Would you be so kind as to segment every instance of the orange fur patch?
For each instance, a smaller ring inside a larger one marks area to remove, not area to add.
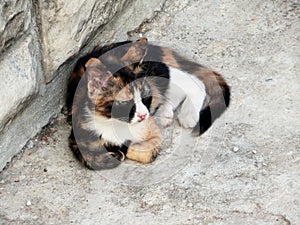
[[[135,143],[129,146],[126,156],[129,159],[143,163],[150,163],[155,159],[158,154],[160,150],[160,147],[162,142],[160,129],[156,124],[153,118],[149,117],[147,120],[147,128],[146,126],[147,131],[142,139],[144,139],[139,143]]]
[[[177,62],[177,61],[174,57],[172,50],[168,49],[169,48],[162,47],[163,56],[162,59],[163,63],[167,64],[169,66],[174,68],[179,69],[180,67]]]

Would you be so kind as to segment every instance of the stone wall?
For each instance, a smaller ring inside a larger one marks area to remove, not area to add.
[[[109,42],[128,39],[127,32],[136,29],[146,19],[153,17],[155,11],[160,10],[165,0],[104,0],[100,1],[94,0],[76,0],[72,1],[54,0],[2,0],[0,4],[0,97],[0,170],[21,150],[28,140],[32,137],[55,116],[59,113],[64,104],[66,81],[72,67],[77,58],[91,49],[94,44],[103,44]]]

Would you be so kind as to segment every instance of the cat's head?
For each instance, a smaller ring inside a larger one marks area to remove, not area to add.
[[[126,66],[113,74],[107,68],[99,59],[93,58],[86,63],[86,72],[88,96],[94,103],[95,116],[109,119],[111,118],[130,123],[138,123],[144,121],[149,117],[152,100],[152,91],[151,82],[148,82],[147,78],[138,78],[136,73],[134,73],[133,68]]]

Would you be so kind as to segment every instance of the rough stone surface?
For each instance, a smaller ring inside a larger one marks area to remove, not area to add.
[[[111,21],[105,27],[101,33],[101,37],[96,35],[92,42],[96,45],[103,44],[113,41],[123,40],[130,39],[136,40],[141,30],[138,29],[140,24],[142,24],[147,21],[150,22],[155,18],[157,14],[163,10],[165,0],[154,0],[152,1],[130,1],[129,6],[117,15],[117,19]],[[133,18],[136,23],[129,23]],[[146,10],[148,9],[153,9],[153,11]],[[111,37],[113,37],[111,41]]]
[[[166,148],[153,164],[145,166],[126,162],[115,170],[92,172],[81,166],[75,159],[68,148],[67,139],[71,127],[66,124],[64,118],[60,118],[33,140],[34,145],[33,149],[28,150],[0,174],[0,224],[160,224],[247,225],[259,224],[270,225],[300,225],[300,157],[299,66],[299,3],[295,1],[238,1],[228,0],[180,1],[168,1],[164,10],[150,24],[146,24],[143,28],[150,39],[166,43],[190,58],[214,68],[225,76],[232,88],[232,103],[227,111],[206,134],[189,143],[182,142],[186,153],[179,167],[171,173],[172,167],[164,167],[157,173],[151,173],[156,167],[170,162],[170,158],[179,152]],[[118,177],[117,171],[131,171],[131,167],[140,170],[139,176],[131,177],[131,173]],[[170,147],[177,136],[173,135],[174,140],[164,139]],[[146,180],[144,184],[136,186],[142,179]],[[161,176],[161,183],[156,179]],[[151,184],[151,179],[157,181]]]
[[[46,82],[50,82],[56,74],[54,73],[58,67],[71,57],[77,54],[81,47],[87,44],[89,39],[100,29],[111,20],[111,19],[127,2],[127,0],[115,0],[113,1],[109,0],[99,1],[91,0],[65,1],[60,0],[52,1],[44,0],[39,2],[40,14],[40,26],[42,34],[43,43],[42,45],[44,53],[44,63]]]
[[[39,95],[28,105],[23,110],[19,112],[18,116],[13,120],[4,128],[0,134],[0,148],[1,152],[0,157],[0,168],[4,167],[8,161],[19,152],[30,138],[34,137],[36,133],[40,131],[42,127],[48,124],[53,118],[57,116],[61,109],[64,104],[65,88],[66,77],[67,78],[66,74],[62,74],[54,82],[48,85],[46,91],[43,95]]]
[[[12,1],[10,0],[4,0],[0,2],[0,55],[7,47],[11,45],[19,38],[29,29],[29,25],[31,21],[31,8],[32,6],[31,1],[25,0]]]
[[[4,57],[0,60],[0,74],[6,75],[3,77],[4,81],[1,87],[0,92],[1,99],[0,100],[0,133],[4,126],[7,122],[15,116],[15,114],[19,112],[25,104],[23,103],[29,101],[32,96],[37,92],[37,67],[34,56],[31,51],[32,45],[32,41],[33,41],[31,37],[28,37],[23,41],[16,47],[7,52],[8,56]],[[0,145],[3,144],[3,141]]]

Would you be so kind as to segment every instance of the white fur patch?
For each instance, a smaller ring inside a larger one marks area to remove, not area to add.
[[[170,71],[170,85],[168,90],[166,94],[166,102],[162,107],[164,109],[168,109],[172,106],[173,111],[177,109],[181,102],[182,104],[178,111],[178,119],[180,123],[183,127],[189,128],[194,127],[199,120],[199,113],[202,107],[206,94],[205,87],[204,83],[193,75],[175,68],[169,67]],[[160,110],[158,117],[164,117],[164,110]],[[170,106],[165,106],[167,103]],[[167,125],[171,124],[168,121]]]
[[[164,104],[159,107],[155,114],[155,118],[161,126],[166,127],[171,125],[173,121],[174,115],[173,108],[171,104],[168,103],[170,102],[165,102]]]
[[[143,119],[146,120],[149,116],[149,112],[146,106],[143,104],[140,92],[138,89],[134,88],[134,100],[136,108],[136,110],[134,116],[131,121],[131,123],[137,123],[141,122],[141,120],[138,115],[145,115],[147,116]]]
[[[93,133],[94,132],[100,136],[101,134],[101,138],[105,140],[113,143],[119,145],[123,144],[126,140],[130,140],[133,142],[141,142],[143,135],[143,131],[147,131],[147,124],[146,120],[142,121],[138,123],[130,123],[130,124],[120,120],[112,118],[109,119],[107,118],[95,116],[95,114],[88,109],[86,109],[87,117],[87,125]]]

